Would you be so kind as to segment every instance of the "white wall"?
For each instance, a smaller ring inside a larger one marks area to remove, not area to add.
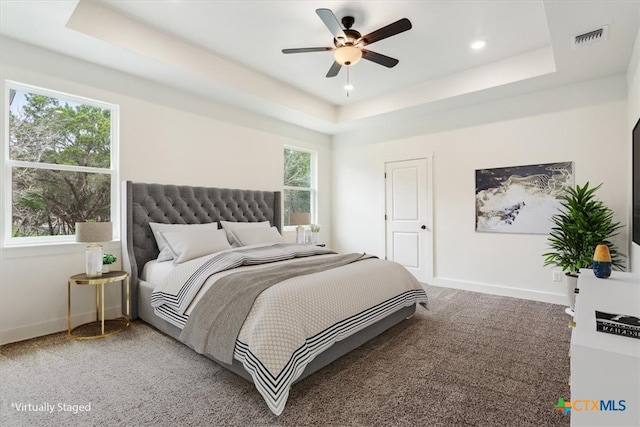
[[[319,174],[319,219],[326,237],[330,236],[330,136],[321,134],[217,104],[186,93],[4,38],[0,42],[1,61],[0,78],[60,91],[120,105],[120,180],[267,190],[283,190],[283,148],[285,144],[313,149],[318,152]],[[67,277],[84,269],[84,245],[68,244],[31,248],[3,248],[0,252],[0,344],[65,330],[67,322]],[[74,324],[91,320],[93,287],[85,289],[74,287]],[[113,285],[108,291],[106,306],[111,316],[120,312],[119,288]],[[119,257],[116,268],[121,266],[119,242],[111,242],[105,249]],[[4,116],[7,103],[3,89],[0,114]]]
[[[335,138],[333,144],[334,195],[333,204],[333,245],[341,251],[362,250],[384,256],[383,218],[384,196],[382,173],[385,161],[423,157],[433,157],[434,215],[434,284],[561,303],[566,299],[562,284],[552,281],[552,268],[544,268],[542,254],[546,248],[546,236],[478,233],[474,231],[475,217],[475,169],[555,162],[574,161],[576,183],[605,183],[597,195],[617,213],[616,220],[628,225],[628,154],[626,85],[624,75],[614,77],[441,113],[436,117],[425,117],[423,128],[416,136],[399,139],[378,140],[381,133],[375,128],[361,134],[355,133]],[[617,242],[626,254],[628,245],[628,226]],[[420,129],[420,124],[415,121],[410,125]],[[397,132],[402,133],[406,130],[399,126]],[[443,129],[441,123],[447,123],[448,129]]]
[[[331,137],[211,102],[203,98],[7,39],[0,39],[0,77],[118,104],[121,108],[120,180],[278,190],[282,188],[282,146],[287,143],[319,151],[320,221],[325,239],[333,238],[332,246],[341,251],[364,251],[384,256],[383,212],[384,206],[382,173],[385,161],[432,156],[434,169],[435,283],[445,285],[562,303],[565,296],[560,284],[551,281],[551,269],[541,267],[546,240],[545,236],[480,234],[474,232],[474,169],[570,160],[575,162],[577,182],[605,182],[599,194],[618,214],[618,219],[627,225],[630,208],[630,127],[640,114],[640,78],[637,49],[626,77],[619,76],[454,110],[415,116],[412,123],[372,126],[366,131],[335,136],[331,149]],[[72,244],[31,248],[0,248],[0,344],[66,329],[66,283],[68,276],[83,270],[84,247]],[[77,289],[73,296],[77,323],[91,319],[91,289]],[[115,286],[108,294],[107,305],[111,314],[119,313],[119,294]],[[640,250],[634,246],[634,271],[639,272]],[[109,243],[106,249],[120,257],[119,242]],[[626,229],[619,245],[627,249],[629,240]],[[0,109],[6,105],[4,89],[0,98]]]
[[[640,117],[640,29],[636,38],[632,56],[629,65],[627,73],[628,101],[628,120],[627,125],[629,169],[629,180],[631,183],[632,177],[631,167],[632,165],[632,138],[631,136],[633,128]],[[631,270],[640,278],[640,246],[631,241],[631,253],[630,257],[631,263]],[[630,187],[628,191],[629,199],[629,215],[632,216],[632,190]]]

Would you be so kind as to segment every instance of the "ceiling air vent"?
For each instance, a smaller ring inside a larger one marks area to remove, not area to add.
[[[580,47],[593,44],[599,42],[607,40],[608,36],[608,26],[604,26],[597,29],[578,35],[572,36],[572,44],[574,48]]]

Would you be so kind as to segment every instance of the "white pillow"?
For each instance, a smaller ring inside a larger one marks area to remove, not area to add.
[[[156,240],[156,242],[160,252],[156,260],[160,262],[173,260],[174,256],[165,239],[161,234],[165,232],[171,232],[191,230],[218,230],[218,225],[216,222],[203,224],[176,224],[158,223],[150,222],[149,224]]]
[[[261,222],[241,222],[219,221],[225,231],[229,242],[233,247],[237,247],[242,246],[237,240],[235,236],[236,230],[247,228],[269,228],[271,224],[267,221]]]
[[[265,227],[246,227],[237,229],[234,231],[237,243],[238,242],[241,246],[267,243],[283,243],[284,239],[278,231],[276,227],[265,228]]]
[[[179,264],[192,259],[211,254],[224,250],[232,248],[227,240],[225,230],[200,230],[191,230],[167,232],[162,234],[173,254],[174,260],[174,264]]]

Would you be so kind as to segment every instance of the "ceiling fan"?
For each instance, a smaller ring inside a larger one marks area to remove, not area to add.
[[[342,17],[342,27],[331,10],[322,8],[315,11],[333,35],[334,39],[333,43],[335,47],[318,47],[285,49],[281,50],[284,54],[333,51],[334,55],[334,62],[325,77],[335,77],[339,72],[342,66],[354,65],[362,58],[390,68],[398,64],[399,60],[363,48],[364,47],[381,40],[408,30],[412,28],[411,22],[406,18],[401,19],[368,34],[363,36],[357,31],[352,29],[355,19],[351,16]]]

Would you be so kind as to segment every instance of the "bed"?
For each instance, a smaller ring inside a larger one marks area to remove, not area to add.
[[[131,276],[130,309],[131,319],[139,318],[255,384],[271,411],[277,415],[283,412],[291,385],[311,374],[405,319],[412,316],[418,304],[426,304],[427,298],[422,286],[403,268],[396,264],[363,254],[339,254],[320,246],[287,244],[278,239],[282,230],[281,192],[274,192],[127,182],[123,182],[122,195],[123,220],[122,235],[124,268]],[[212,242],[223,234],[230,242],[228,247],[200,248],[198,242]],[[166,255],[167,248],[172,250],[173,261],[158,261]],[[345,291],[348,297],[333,296]],[[163,245],[159,236],[166,238]]]

